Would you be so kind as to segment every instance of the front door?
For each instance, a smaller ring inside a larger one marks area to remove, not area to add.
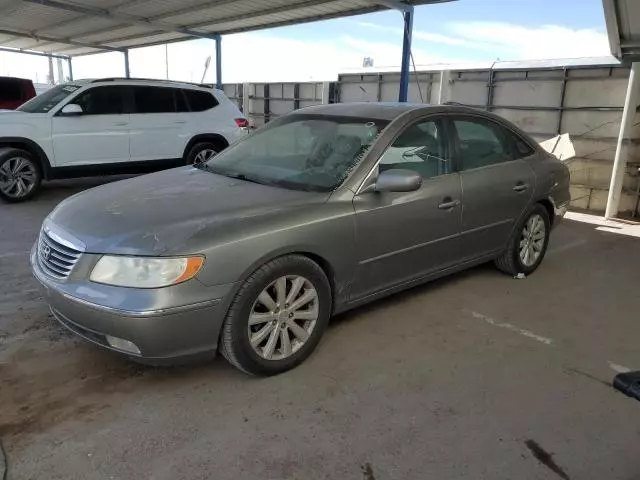
[[[365,193],[355,197],[356,225],[358,264],[355,280],[351,290],[351,296],[354,300],[448,267],[456,263],[459,256],[458,238],[461,214],[461,185],[459,175],[453,171],[448,143],[442,122],[438,120],[422,121],[410,125],[393,143],[382,156],[377,167],[377,174],[390,169],[410,169],[422,174],[423,184],[418,191],[403,193]]]
[[[125,99],[128,87],[122,86],[98,86],[87,90],[81,93],[68,103],[79,104],[83,110],[83,115],[66,116],[58,112],[52,119],[52,139],[55,158],[55,165],[60,167],[105,164],[126,162],[130,160],[129,141],[129,121],[130,117],[125,108]]]
[[[466,258],[470,259],[494,253],[504,248],[516,223],[524,212],[531,199],[534,189],[535,175],[526,160],[527,153],[532,154],[533,150],[508,129],[488,119],[472,117],[457,117],[452,120],[457,146],[458,163],[462,184],[462,203],[461,247]],[[517,141],[522,142],[519,149]]]

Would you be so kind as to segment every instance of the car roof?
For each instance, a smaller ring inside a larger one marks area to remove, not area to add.
[[[129,85],[140,85],[163,86],[167,86],[191,89],[217,90],[213,86],[204,84],[158,79],[133,78],[117,77],[110,77],[106,78],[97,78],[74,80],[67,83],[71,84],[84,86],[92,84],[104,84],[115,83]]]
[[[340,116],[349,117],[367,118],[391,121],[405,113],[410,111],[423,110],[425,114],[432,113],[465,113],[482,114],[490,118],[494,118],[495,116],[484,111],[466,106],[457,104],[447,104],[435,105],[420,103],[384,102],[355,102],[351,103],[341,103],[313,106],[304,108],[296,111],[296,113],[303,114]]]

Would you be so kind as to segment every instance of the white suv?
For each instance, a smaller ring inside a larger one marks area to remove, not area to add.
[[[205,161],[247,133],[248,122],[241,112],[220,90],[193,84],[153,80],[107,78],[96,80],[83,80],[56,86],[26,103],[15,111],[0,111],[0,197],[9,202],[23,201],[33,196],[39,189],[42,180],[87,176],[99,174],[138,173]]]

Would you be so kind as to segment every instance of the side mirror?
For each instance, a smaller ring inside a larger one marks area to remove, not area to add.
[[[422,184],[422,176],[412,170],[402,169],[392,169],[380,173],[375,181],[363,189],[360,193],[379,192],[409,192],[419,190]]]
[[[84,113],[82,108],[80,105],[76,104],[68,104],[64,106],[60,112],[62,115],[69,116],[76,116],[81,115]]]

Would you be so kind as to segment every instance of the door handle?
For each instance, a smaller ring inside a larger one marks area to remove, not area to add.
[[[450,210],[460,205],[460,201],[458,200],[452,200],[451,197],[446,197],[443,199],[443,203],[439,204],[438,208],[442,210]]]
[[[116,121],[115,126],[127,126],[128,124],[128,122],[117,122]]]
[[[527,190],[528,189],[528,185],[522,182],[518,182],[513,188],[514,191],[518,192],[522,192]]]
[[[173,123],[177,124],[184,124],[187,122],[184,120],[178,120]]]

